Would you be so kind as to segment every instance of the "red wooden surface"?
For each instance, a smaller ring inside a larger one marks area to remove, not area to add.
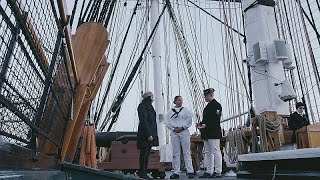
[[[130,141],[125,144],[119,141],[114,141],[111,146],[110,161],[108,162],[104,162],[98,163],[98,168],[100,169],[113,170],[123,170],[125,169],[127,170],[134,169],[132,170],[139,169],[139,151],[137,148],[136,141]],[[164,171],[167,169],[171,169],[171,163],[166,163],[160,162],[160,158],[159,151],[157,150],[151,150],[151,152],[149,158],[148,169],[155,169],[160,171]]]

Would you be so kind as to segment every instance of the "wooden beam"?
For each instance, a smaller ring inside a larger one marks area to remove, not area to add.
[[[89,167],[91,166],[91,154],[90,156],[91,149],[92,131],[92,129],[93,131],[92,126],[87,126],[88,130],[86,141],[85,152],[86,156],[85,154],[86,159],[85,157],[86,161],[85,159],[85,165]]]
[[[91,149],[90,153],[91,165],[92,168],[97,168],[97,164],[96,153],[97,155],[96,146],[95,131],[94,127],[92,126],[93,131],[92,132],[91,139],[92,137],[91,142]]]
[[[90,83],[93,77],[96,73],[101,62],[105,52],[109,44],[108,34],[105,28],[99,23],[89,22],[90,23],[85,23],[79,26],[75,35],[72,39],[75,55],[75,61],[80,79],[80,82],[75,94],[74,99],[73,117],[73,121],[69,121],[63,144],[61,158],[65,161],[66,154],[69,147],[70,142],[72,139],[73,130],[78,131],[74,128],[77,123],[77,120],[84,100],[87,87]]]
[[[87,141],[88,128],[87,126],[83,128],[83,132],[82,136],[81,147],[80,152],[79,165],[80,165],[84,166],[85,164],[86,155],[85,150],[87,149],[85,149]]]
[[[45,71],[48,71],[49,67],[49,62],[45,55],[45,52],[42,45],[37,33],[36,32],[30,19],[28,16],[26,16],[24,15],[28,13],[23,10],[24,9],[25,9],[23,5],[24,4],[20,2],[21,0],[17,1],[14,1],[14,2],[19,9],[19,13],[21,17],[26,17],[26,21],[25,22],[28,30],[31,36],[32,36],[32,40],[35,45],[36,50],[38,53],[40,60],[40,62],[43,66]]]
[[[58,7],[61,19],[64,25],[65,24],[66,24],[66,28],[64,28],[64,31],[66,42],[69,55],[71,64],[72,64],[72,68],[75,79],[77,84],[79,83],[79,79],[78,74],[76,63],[75,64],[74,49],[71,40],[71,30],[66,13],[64,12],[67,12],[66,4],[65,0],[58,0]]]
[[[85,119],[88,113],[90,106],[90,102],[82,104],[80,112],[78,117],[76,121],[78,122],[75,125],[74,129],[76,129],[76,131],[73,131],[72,134],[72,140],[70,143],[66,153],[66,161],[71,162],[73,161],[77,148],[81,134],[85,124]]]
[[[110,64],[106,61],[106,57],[104,56],[94,77],[87,89],[85,98],[83,101],[79,115],[77,119],[77,122],[74,129],[77,129],[77,131],[74,131],[72,135],[73,140],[71,141],[68,149],[66,155],[68,161],[72,162],[74,158],[76,152],[78,141],[79,143],[80,136],[82,131],[81,131],[84,125],[85,121],[85,119],[89,110],[91,101],[94,99],[100,87]]]

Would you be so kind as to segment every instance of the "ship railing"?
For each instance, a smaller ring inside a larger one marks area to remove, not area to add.
[[[249,112],[248,111],[235,115],[229,117],[220,121],[221,127],[223,129],[226,131],[229,131],[230,127],[232,129],[234,128],[241,127],[249,125],[250,127],[250,123]]]

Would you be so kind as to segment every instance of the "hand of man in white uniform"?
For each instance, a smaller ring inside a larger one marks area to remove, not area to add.
[[[183,127],[175,127],[173,130],[173,132],[179,133],[183,131],[184,130]]]

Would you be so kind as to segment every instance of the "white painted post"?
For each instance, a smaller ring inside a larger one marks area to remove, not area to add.
[[[159,115],[163,117],[163,101],[161,89],[161,68],[160,70],[161,64],[161,56],[160,37],[159,30],[158,30],[155,35],[154,39],[152,43],[152,55],[154,71],[154,89],[155,105],[155,109],[157,116],[157,123],[158,131],[159,143],[160,151],[162,147],[166,144],[165,127],[164,123],[160,117],[159,119]],[[152,30],[153,29],[158,19],[160,14],[159,9],[159,1],[157,0],[151,0],[151,20],[150,25]],[[164,153],[160,152],[161,159],[162,162],[164,158]]]
[[[145,57],[145,75],[144,73],[145,79],[145,83],[144,90],[145,92],[150,91],[149,80],[149,73],[150,75],[149,70],[150,70],[149,65],[149,51],[146,55],[145,53],[144,59]],[[146,27],[145,30],[145,42],[146,44],[149,37],[149,34],[148,27]],[[151,2],[147,1],[146,2],[145,6],[146,10],[148,8],[150,4],[149,3]],[[148,21],[149,19],[149,13],[148,15]]]

